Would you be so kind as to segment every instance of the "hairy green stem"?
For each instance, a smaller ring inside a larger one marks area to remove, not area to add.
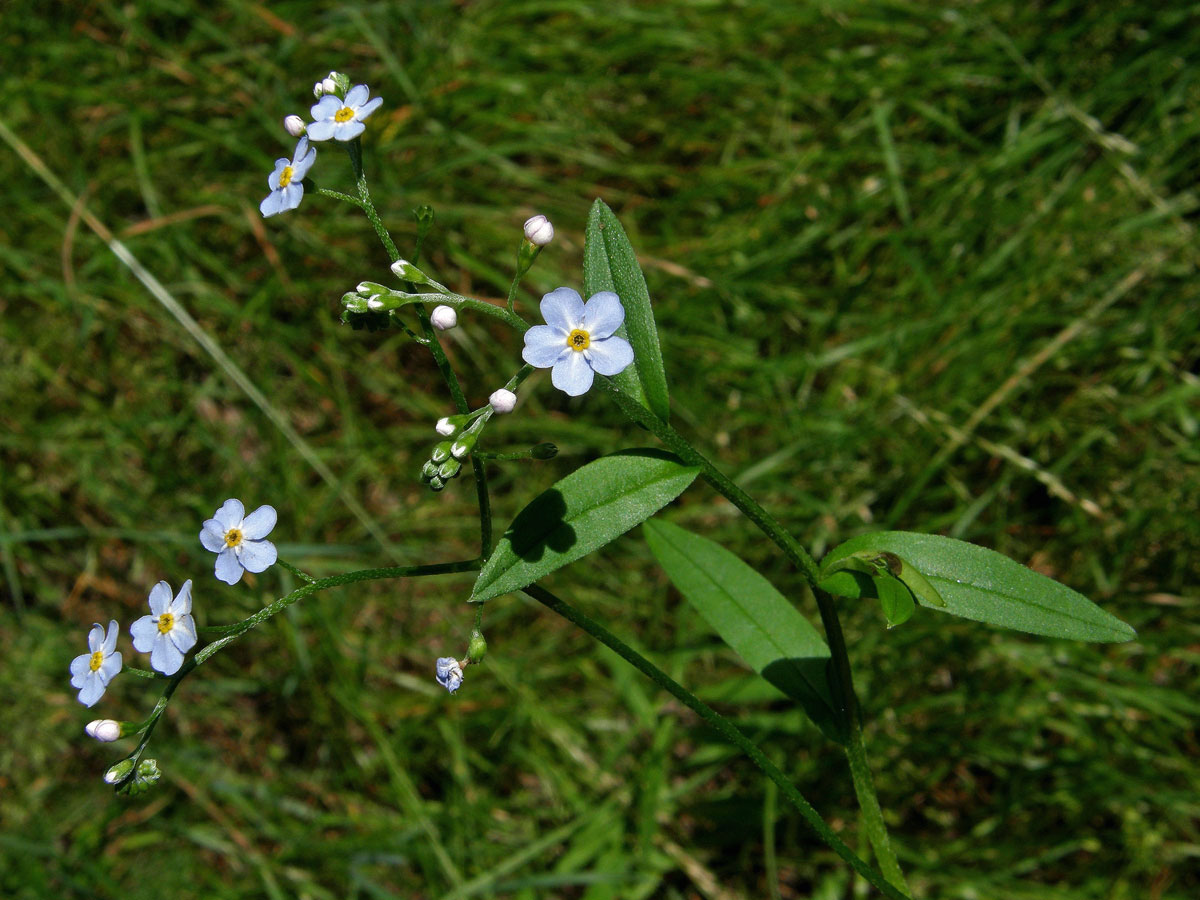
[[[799,569],[812,588],[819,610],[831,654],[832,690],[848,735],[846,752],[856,793],[862,807],[869,837],[881,866],[895,885],[906,885],[886,831],[867,764],[858,701],[854,690],[847,647],[833,598],[818,587],[819,571],[817,563],[804,547],[771,515],[680,434],[632,397],[619,391],[611,381],[602,378],[601,383],[627,416],[653,433],[666,446],[688,464],[699,466],[706,481],[729,500],[765,533]]]
[[[740,749],[765,773],[823,841],[861,876],[892,900],[908,900],[907,895],[887,880],[879,871],[875,870],[838,837],[782,771],[763,753],[755,743],[729,720],[704,703],[651,662],[598,623],[539,585],[534,584],[522,589],[530,597],[577,626],[608,647],[697,714],[709,725]]]
[[[423,305],[417,304],[416,311],[426,343],[449,390],[457,411],[461,414],[469,413],[470,408],[458,379],[437,337],[428,312]],[[374,228],[392,263],[399,261],[401,257],[395,244],[371,200],[362,163],[360,140],[356,139],[347,146],[353,168],[362,208]],[[482,461],[472,458],[472,470],[475,481],[480,522],[481,557],[485,559],[491,553],[492,531],[490,499],[485,466]]]
[[[280,598],[243,620],[225,629],[223,636],[206,645],[169,678],[154,708],[142,728],[140,742],[130,757],[134,760],[135,769],[171,697],[185,677],[226,646],[259,624],[304,598],[325,589],[358,582],[390,578],[413,577],[476,571],[481,567],[481,560],[475,559],[436,564],[365,569],[311,581],[305,585]],[[137,670],[135,674],[159,677],[141,670]],[[123,783],[133,777],[133,770]]]

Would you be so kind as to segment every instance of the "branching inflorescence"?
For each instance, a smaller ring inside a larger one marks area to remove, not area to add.
[[[470,466],[479,504],[480,550],[476,558],[424,565],[361,570],[318,580],[280,558],[268,536],[277,524],[276,510],[264,504],[248,514],[240,501],[230,498],[202,525],[198,542],[215,557],[214,577],[228,586],[279,563],[305,584],[235,624],[202,630],[214,636],[189,657],[199,640],[192,612],[192,580],[185,581],[176,595],[164,580],[149,592],[150,612],[131,625],[134,649],[150,655],[150,670],[125,669],[164,684],[151,715],[141,722],[93,721],[84,730],[100,742],[140,735],[137,748],[107,770],[104,779],[123,793],[140,793],[160,779],[159,765],[143,753],[179,682],[219,651],[295,602],[324,589],[370,580],[478,572],[469,601],[476,604],[466,654],[436,658],[434,676],[452,695],[464,687],[464,669],[482,662],[488,648],[482,630],[484,603],[517,590],[591,634],[693,710],[761,767],[824,842],[885,896],[902,899],[908,892],[872,784],[850,662],[833,597],[878,600],[889,629],[907,621],[920,608],[1043,635],[1097,641],[1130,640],[1134,631],[1074,591],[989,550],[940,536],[893,532],[861,534],[831,550],[819,564],[777,520],[670,425],[667,382],[650,299],[636,256],[616,216],[597,200],[586,227],[582,291],[561,286],[540,298],[541,324],[531,326],[515,308],[522,279],[554,236],[554,226],[541,214],[527,219],[516,253],[514,277],[504,306],[457,294],[419,268],[421,248],[433,224],[432,209],[417,209],[418,239],[410,259],[402,258],[370,197],[359,143],[382,100],[338,72],[315,83],[311,122],[288,115],[283,130],[298,141],[291,155],[276,161],[260,211],[265,218],[299,208],[320,142],[337,141],[348,151],[355,192],[315,189],[314,194],[354,206],[366,215],[390,259],[396,288],[365,280],[342,296],[342,321],[358,329],[398,328],[431,353],[455,408],[433,425],[438,438],[419,473],[420,481],[438,493]],[[877,870],[850,849],[767,756],[735,726],[607,629],[538,584],[541,577],[582,558],[641,523],[651,551],[679,592],[746,663],[798,704],[821,731],[843,749]],[[550,369],[550,384],[572,398],[597,387],[634,423],[656,437],[665,449],[628,449],[585,464],[529,503],[494,543],[486,464],[492,461],[553,458],[557,448],[545,443],[514,452],[484,449],[489,420],[515,410],[518,390],[535,369]],[[777,547],[809,589],[824,628],[824,639],[781,591],[735,555],[706,538],[654,517],[699,477],[724,496]],[[486,315],[523,335],[522,365],[473,410],[437,337],[465,315]],[[116,621],[88,632],[88,651],[70,662],[71,683],[84,706],[93,707],[122,668]]]

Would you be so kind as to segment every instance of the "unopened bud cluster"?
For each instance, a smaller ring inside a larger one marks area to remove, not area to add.
[[[319,98],[329,93],[343,98],[350,87],[350,80],[348,76],[332,70],[328,76],[315,84],[313,90],[314,97]]]

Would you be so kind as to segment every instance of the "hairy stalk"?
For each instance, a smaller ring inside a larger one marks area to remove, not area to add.
[[[399,252],[371,199],[362,163],[361,141],[354,139],[347,147],[353,169],[362,209],[370,221],[391,262],[395,263],[401,259]],[[452,399],[458,412],[463,415],[470,411],[464,392],[431,323],[429,313],[423,305],[415,304],[417,316],[428,347],[437,367],[450,391]],[[481,557],[485,559],[491,553],[492,529],[490,501],[485,465],[479,460],[472,457],[472,470],[475,481],[480,522]]]
[[[744,752],[771,780],[824,842],[861,876],[892,900],[908,900],[907,895],[861,858],[839,838],[787,777],[758,747],[755,743],[729,720],[708,706],[647,659],[595,621],[539,585],[534,584],[522,589],[526,594],[552,611],[571,622],[608,647],[697,714],[708,724]]]
[[[867,763],[859,706],[854,690],[847,647],[833,598],[818,587],[819,573],[817,563],[808,552],[781,524],[676,431],[631,397],[622,393],[606,378],[601,383],[627,416],[653,433],[666,446],[685,462],[700,467],[705,480],[739,509],[777,545],[799,569],[812,588],[819,610],[831,654],[832,687],[835,701],[846,726],[848,742],[845,748],[857,797],[863,812],[869,838],[882,868],[892,883],[907,889],[905,880],[887,834]]]
[[[278,599],[240,622],[223,629],[223,636],[206,645],[169,678],[155,707],[141,729],[142,738],[131,756],[136,767],[171,697],[185,677],[222,649],[259,624],[304,598],[325,589],[363,581],[407,577],[414,577],[475,571],[481,567],[481,560],[475,559],[436,564],[366,569],[342,574],[318,580],[311,580],[305,585]],[[138,669],[135,674],[163,677]],[[302,575],[298,569],[284,563],[289,570]],[[134,777],[132,771],[126,781]]]

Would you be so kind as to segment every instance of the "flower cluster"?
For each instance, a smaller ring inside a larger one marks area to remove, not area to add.
[[[240,501],[230,498],[204,524],[199,538],[205,549],[217,553],[215,575],[220,580],[232,585],[241,578],[243,571],[262,572],[277,560],[277,550],[266,538],[275,525],[277,516],[273,507],[263,505],[247,516]],[[197,643],[197,629],[192,613],[192,582],[189,578],[174,595],[168,581],[159,581],[147,596],[150,613],[134,621],[129,629],[135,651],[150,654],[150,667],[165,676],[174,676],[183,668],[186,656]],[[87,707],[95,706],[123,665],[122,653],[116,649],[120,629],[117,620],[111,620],[106,630],[100,623],[94,624],[88,634],[88,652],[75,657],[70,664],[71,685],[79,691],[78,700]],[[110,719],[90,721],[85,732],[100,742],[110,742],[142,728]],[[135,774],[133,759],[127,759],[111,768],[105,777],[111,783],[124,783]],[[144,759],[136,770],[137,785],[147,786],[157,780],[156,763]]]
[[[261,215],[268,217],[298,207],[304,195],[303,180],[316,159],[316,151],[309,143],[331,140],[349,142],[362,134],[366,127],[364,121],[383,103],[382,98],[370,99],[369,87],[361,84],[350,87],[348,78],[336,72],[314,85],[314,94],[319,100],[309,109],[313,121],[306,125],[298,115],[288,115],[284,121],[284,129],[290,136],[300,138],[291,157],[277,159],[274,170],[268,178],[270,192],[260,205]]]

